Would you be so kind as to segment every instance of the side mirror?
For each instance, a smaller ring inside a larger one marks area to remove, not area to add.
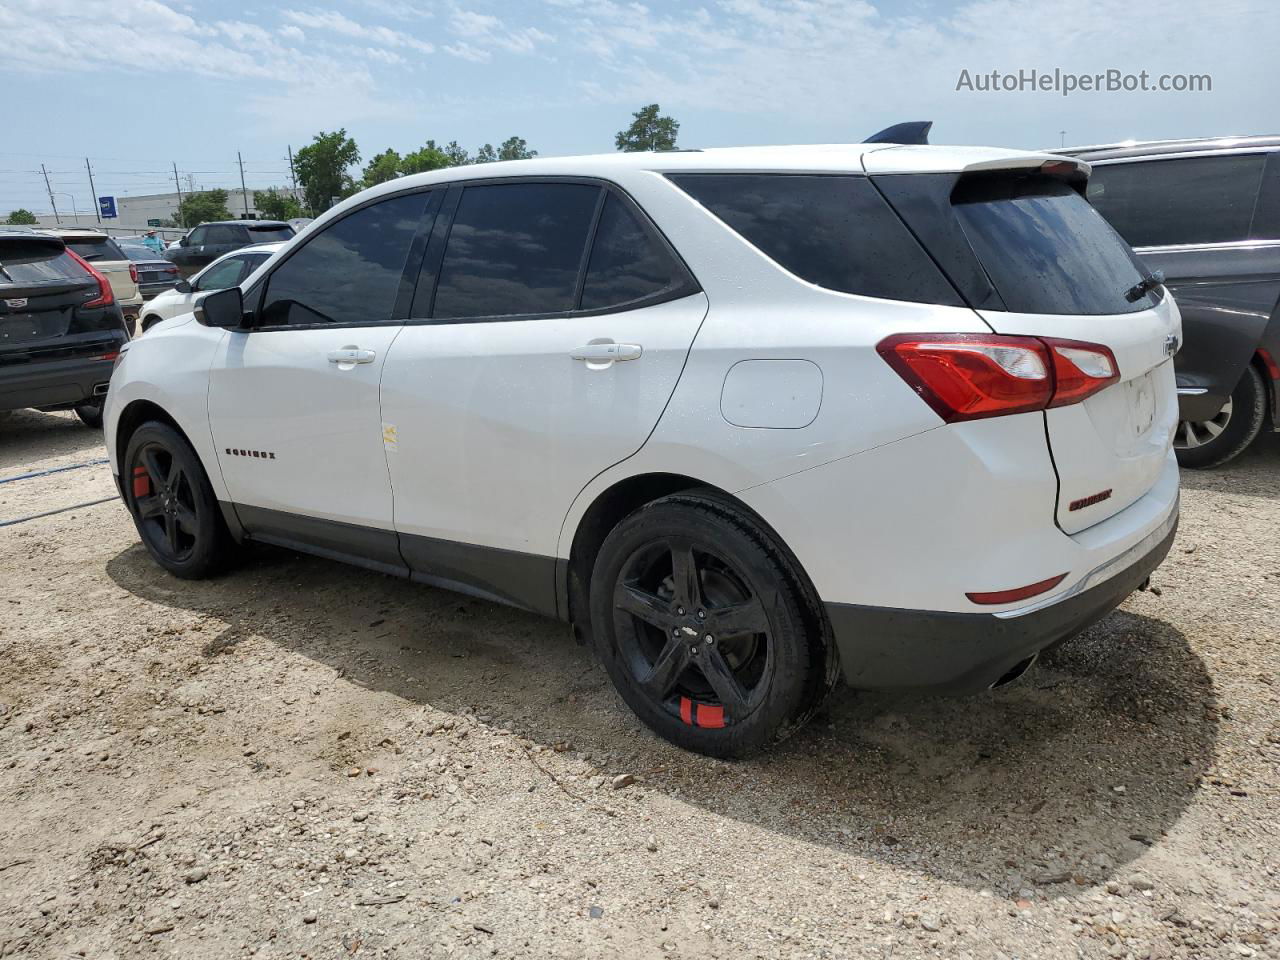
[[[184,294],[192,292],[192,287],[189,281],[185,279],[182,279],[177,282],[173,288],[176,291]]]
[[[178,242],[180,246],[184,247],[188,245],[188,239],[185,235],[180,238]]]
[[[230,329],[240,328],[244,323],[242,293],[238,286],[235,286],[207,294],[193,307],[196,321],[205,326]]]

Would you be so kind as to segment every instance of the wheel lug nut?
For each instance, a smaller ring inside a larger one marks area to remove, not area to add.
[[[697,611],[697,618],[700,620],[706,620],[706,611],[701,609]]]
[[[710,644],[714,644],[714,638],[711,634],[707,634],[704,638],[705,642],[710,645]]]
[[[678,615],[682,616],[685,615],[685,610],[682,606],[678,606],[676,611]]]
[[[672,628],[672,635],[676,637],[680,637],[680,632],[679,628]]]
[[[691,655],[692,655],[696,656],[698,653],[698,649],[695,645],[690,648]]]

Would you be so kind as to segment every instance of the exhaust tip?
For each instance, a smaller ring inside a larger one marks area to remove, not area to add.
[[[109,387],[109,383],[99,383],[94,386],[93,391],[93,396],[104,396],[108,393]]]
[[[1013,683],[1019,679],[1032,667],[1038,658],[1038,652],[1016,663],[1012,668],[990,685],[989,689],[997,689]]]

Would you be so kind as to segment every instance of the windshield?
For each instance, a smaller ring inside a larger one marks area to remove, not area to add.
[[[962,180],[952,195],[953,210],[969,243],[1008,311],[1027,313],[1104,315],[1144,311],[1159,302],[1161,291],[1138,289],[1147,275],[1128,246],[1100,215],[1071,185],[1053,178],[1002,175]]]
[[[128,258],[136,262],[155,261],[163,259],[158,253],[148,247],[130,243],[120,243],[119,247]]]
[[[277,241],[282,241],[290,239],[296,234],[293,228],[287,225],[249,226],[250,240],[254,244]]]
[[[66,246],[88,262],[107,261],[121,261],[129,259],[117,244],[108,237],[95,238],[66,238]]]

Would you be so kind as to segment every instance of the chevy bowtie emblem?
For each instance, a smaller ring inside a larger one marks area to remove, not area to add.
[[[6,306],[11,309],[20,309],[25,308],[28,304],[28,298],[15,298],[13,299],[6,299],[5,302]]]
[[[1174,356],[1177,352],[1180,346],[1178,337],[1174,334],[1170,334],[1165,337],[1164,350],[1167,356]]]

